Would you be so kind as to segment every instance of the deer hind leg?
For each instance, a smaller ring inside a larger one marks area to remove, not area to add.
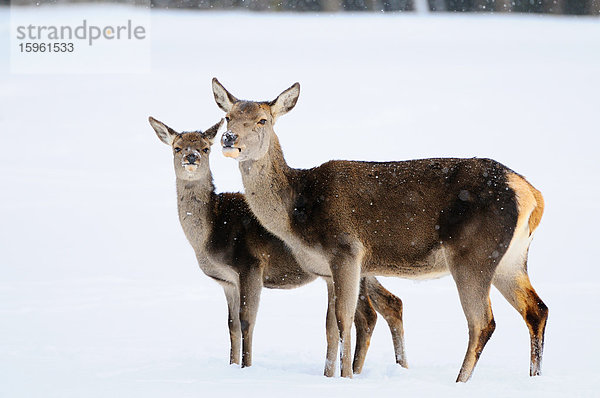
[[[529,330],[531,350],[530,357],[530,376],[536,376],[541,374],[541,365],[544,343],[544,335],[548,314],[548,308],[539,297],[532,286],[526,271],[526,259],[524,263],[525,264],[515,267],[513,272],[506,272],[509,267],[499,267],[501,272],[497,272],[493,280],[494,285],[514,308],[521,314]]]
[[[350,378],[352,377],[351,356],[351,329],[357,304],[359,290],[362,259],[365,251],[358,245],[350,244],[341,245],[330,264],[334,284],[335,306],[335,312],[339,334],[341,350],[340,356],[341,370],[341,376]]]
[[[382,315],[388,324],[392,337],[395,354],[395,361],[404,368],[408,368],[407,360],[405,352],[405,348],[403,322],[403,304],[400,298],[396,296],[383,287],[375,277],[364,277],[364,282],[367,286],[368,295],[376,311]]]
[[[257,315],[262,287],[262,272],[260,266],[254,266],[240,276],[240,322],[242,338],[242,367],[248,367],[252,365],[252,346],[253,332]]]
[[[377,321],[377,314],[369,297],[368,288],[364,277],[360,283],[360,289],[354,321],[356,329],[356,344],[353,363],[353,370],[354,374],[361,374],[367,352],[369,348],[372,334]]]
[[[328,305],[326,319],[326,328],[327,350],[324,374],[327,377],[333,377],[335,373],[339,340],[339,332],[338,330],[335,312],[335,298],[333,280],[329,279],[327,281],[326,279],[328,295]]]
[[[469,334],[468,348],[456,382],[465,382],[469,380],[478,361],[482,351],[495,329],[495,321],[494,321],[489,298],[489,293],[491,285],[491,277],[488,272],[482,271],[482,267],[462,266],[453,266],[451,271],[457,286],[462,308],[467,319]]]
[[[223,287],[227,301],[228,309],[228,323],[230,338],[230,364],[240,364],[241,336],[241,330],[239,314],[240,303],[238,287],[226,282]]]

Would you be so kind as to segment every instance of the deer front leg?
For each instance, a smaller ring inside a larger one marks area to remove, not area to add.
[[[361,265],[363,251],[348,246],[344,247],[345,253],[340,251],[335,255],[330,264],[333,278],[335,299],[335,311],[337,323],[339,331],[341,351],[340,355],[341,371],[341,376],[350,378],[352,377],[351,334],[351,329],[358,299]]]
[[[230,364],[240,364],[241,335],[241,331],[239,313],[240,305],[239,292],[237,286],[228,283],[223,286],[228,306],[228,323],[230,338]]]
[[[261,269],[258,265],[252,267],[247,271],[240,275],[240,320],[242,336],[242,367],[248,367],[252,365],[252,345],[253,331],[255,324],[260,298],[262,287],[262,273]]]
[[[329,279],[327,281],[326,279],[328,295],[328,305],[326,319],[326,327],[327,349],[326,360],[324,374],[327,377],[333,377],[335,373],[336,363],[337,359],[339,332],[338,330],[335,312],[335,298],[333,280]]]

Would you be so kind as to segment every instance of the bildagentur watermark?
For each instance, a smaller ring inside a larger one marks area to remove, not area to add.
[[[69,25],[63,25],[59,26],[53,25],[36,25],[30,24],[26,26],[22,25],[16,27],[16,39],[27,41],[31,40],[64,41],[81,40],[86,41],[88,45],[92,46],[96,40],[142,40],[146,39],[146,28],[141,25],[134,25],[130,18],[125,25],[111,25],[99,26],[89,23],[87,19],[83,19],[80,25],[74,27]]]
[[[150,8],[148,3],[148,7],[126,7],[114,5],[101,8],[72,8],[64,6],[47,5],[43,7],[33,7],[11,6],[11,71],[15,73],[135,73],[150,71]]]

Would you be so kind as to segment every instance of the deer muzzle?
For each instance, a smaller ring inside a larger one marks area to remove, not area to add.
[[[186,171],[190,172],[190,173],[195,171],[198,167],[197,160],[199,160],[200,156],[195,153],[191,153],[186,155],[185,155],[182,160],[182,165]]]
[[[221,139],[222,149],[224,156],[233,158],[237,158],[241,152],[241,148],[234,146],[238,138],[238,134],[233,133],[230,129],[223,134]]]

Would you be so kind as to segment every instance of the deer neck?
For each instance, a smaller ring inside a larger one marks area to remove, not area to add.
[[[294,195],[294,189],[292,183],[294,177],[299,171],[288,166],[284,158],[279,141],[276,135],[272,132],[268,153],[260,159],[243,161],[239,163],[246,199],[251,209],[261,223],[270,231],[276,235],[284,237],[290,233],[289,210],[291,208]]]
[[[195,250],[199,250],[207,241],[211,230],[212,222],[212,214],[211,210],[215,199],[214,188],[211,172],[209,170],[207,174],[198,180],[190,181],[177,178],[176,182],[178,203],[178,210],[180,222],[187,238]]]

